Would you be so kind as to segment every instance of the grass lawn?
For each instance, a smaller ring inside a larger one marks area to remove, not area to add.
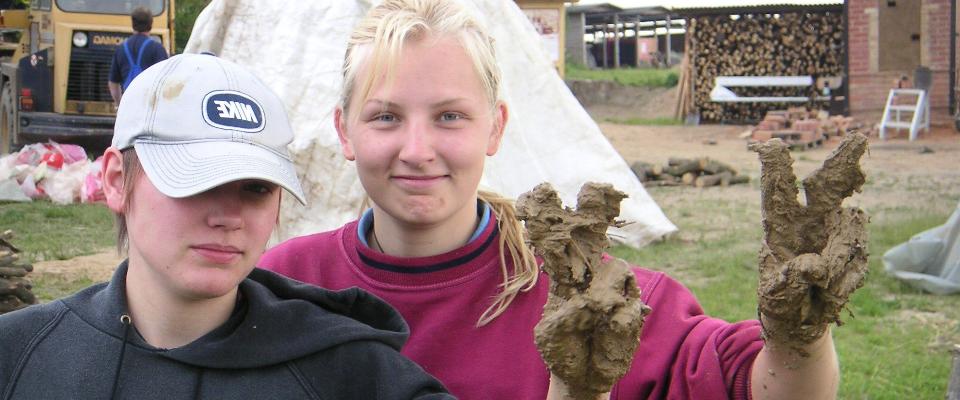
[[[13,230],[15,236],[12,243],[23,251],[21,257],[32,262],[47,260],[62,260],[93,253],[114,245],[115,237],[112,214],[105,206],[97,204],[82,204],[60,205],[47,201],[36,201],[27,203],[0,203],[0,230]]]
[[[840,399],[943,399],[951,366],[950,345],[960,342],[960,296],[935,296],[921,293],[887,276],[882,270],[880,259],[887,249],[910,238],[913,234],[943,223],[949,215],[925,212],[920,206],[914,209],[897,208],[874,213],[870,226],[870,271],[866,282],[849,303],[843,326],[833,330],[841,364],[842,375]],[[685,234],[637,250],[621,246],[611,249],[613,254],[639,265],[666,271],[691,288],[709,314],[731,321],[756,318],[757,253],[762,235],[759,209],[735,200],[713,199],[707,201],[695,195],[679,196],[680,200],[660,203],[666,214]],[[24,258],[33,261],[69,258],[98,251],[114,245],[113,217],[105,207],[98,205],[58,206],[45,201],[22,204],[0,204],[0,229],[14,229],[16,236],[13,242],[25,251]],[[71,293],[92,283],[89,279],[66,280],[63,276],[33,275],[35,293],[45,301]],[[658,194],[676,188],[650,188],[651,195],[656,199]]]

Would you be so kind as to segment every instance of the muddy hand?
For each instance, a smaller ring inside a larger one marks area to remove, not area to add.
[[[797,199],[798,191],[788,147],[777,139],[753,147],[759,154],[761,162],[761,202],[765,239],[760,255],[759,310],[766,342],[786,345],[803,354],[802,347],[823,336],[830,322],[841,324],[840,314],[853,291],[862,286],[867,269],[867,240],[866,225],[869,219],[861,209],[841,207],[842,200],[860,189],[866,179],[859,167],[859,160],[865,151],[867,143],[865,136],[855,133],[848,135],[822,166],[803,181],[807,205],[801,205]]]
[[[634,275],[626,262],[618,259],[601,259],[609,244],[606,234],[607,227],[622,225],[614,219],[619,215],[619,203],[626,195],[614,189],[611,185],[587,183],[578,194],[578,209],[574,211],[563,207],[556,193],[549,184],[543,183],[517,200],[518,217],[525,221],[529,238],[544,261],[543,268],[551,278],[550,290],[542,319],[535,329],[537,346],[551,372],[562,380],[568,396],[575,399],[595,399],[598,395],[609,391],[613,385],[630,367],[639,339],[644,316],[651,311],[641,300]]]

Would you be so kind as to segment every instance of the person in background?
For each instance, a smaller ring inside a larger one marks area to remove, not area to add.
[[[134,33],[121,44],[116,50],[111,64],[108,82],[108,88],[115,105],[119,104],[122,94],[127,88],[135,77],[151,66],[168,58],[168,55],[162,44],[150,37],[153,21],[153,14],[147,6],[136,6],[131,13],[132,26]]]
[[[282,187],[303,203],[305,198],[286,148],[294,136],[280,99],[252,74],[237,65],[210,55],[187,54],[173,57],[150,68],[131,84],[119,107],[112,146],[104,152],[102,177],[107,206],[117,215],[119,248],[126,248],[128,258],[120,264],[110,282],[97,284],[69,297],[0,316],[0,398],[11,399],[451,399],[440,383],[398,352],[409,332],[402,318],[388,304],[358,289],[332,292],[253,267],[278,221]]]

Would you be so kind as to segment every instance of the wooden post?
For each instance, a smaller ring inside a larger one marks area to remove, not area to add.
[[[953,355],[952,372],[950,376],[947,389],[946,400],[960,400],[960,345],[955,344],[952,351]]]
[[[640,59],[640,35],[639,37],[640,29],[640,23],[641,21],[639,15],[635,21],[634,31],[635,33],[635,67],[640,67],[641,64]]]
[[[609,68],[607,50],[607,45],[608,41],[607,34],[607,25],[605,22],[602,29],[603,44],[602,49],[603,49],[602,53],[603,67],[605,69]]]
[[[665,64],[668,69],[670,66],[671,40],[671,31],[672,23],[669,13],[666,16],[666,23],[665,21],[666,29],[665,52],[664,51],[665,59]]]
[[[618,14],[614,14],[613,18],[614,30],[614,68],[619,69],[620,67],[620,33],[621,29]]]
[[[579,13],[580,19],[580,24],[581,30],[578,34],[577,38],[577,42],[580,43],[581,49],[581,60],[583,67],[588,67],[589,65],[587,57],[588,56],[586,42],[582,39],[586,31],[586,21],[585,17],[586,13]]]

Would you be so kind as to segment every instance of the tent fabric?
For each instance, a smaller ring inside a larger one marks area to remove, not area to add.
[[[185,52],[210,52],[248,67],[284,100],[296,134],[291,150],[310,204],[305,208],[286,200],[282,207],[278,239],[332,229],[358,217],[364,193],[353,165],[342,156],[333,121],[333,111],[338,102],[342,79],[341,68],[349,32],[375,1],[214,0],[199,14]],[[623,201],[620,219],[634,223],[609,230],[615,240],[638,248],[677,230],[670,222],[557,74],[532,25],[514,2],[509,0],[461,0],[492,33],[503,76],[502,96],[511,111],[501,150],[487,161],[481,186],[514,198],[542,182],[549,182],[556,188],[565,204],[574,207],[579,186],[588,181],[608,182],[630,196]]]
[[[890,249],[883,255],[883,264],[887,272],[913,286],[928,292],[941,295],[960,293],[960,202],[945,224],[917,234],[908,241]]]

